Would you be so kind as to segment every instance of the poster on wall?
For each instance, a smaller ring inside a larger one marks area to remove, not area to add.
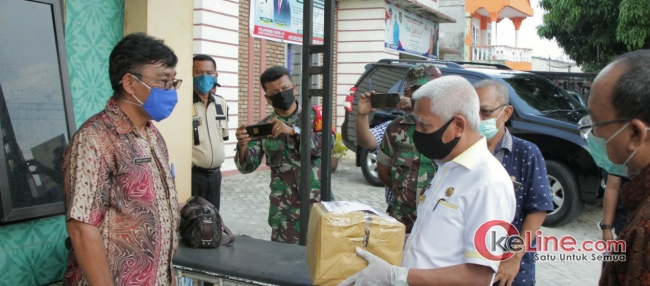
[[[437,59],[438,51],[438,46],[439,24],[400,7],[392,3],[386,2],[385,21],[386,30],[385,39],[385,48],[408,54],[429,58]]]
[[[255,37],[301,45],[303,42],[303,0],[252,0],[250,12],[250,30],[252,36]],[[323,44],[324,30],[324,0],[313,0],[313,44]]]

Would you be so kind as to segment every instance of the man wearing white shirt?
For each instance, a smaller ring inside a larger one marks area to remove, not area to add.
[[[344,281],[340,285],[422,285],[489,285],[499,265],[498,261],[486,259],[478,252],[474,240],[479,226],[492,221],[512,222],[516,207],[512,181],[503,167],[487,148],[486,139],[479,134],[479,103],[477,94],[469,82],[458,76],[443,76],[422,86],[414,93],[416,126],[413,141],[418,151],[436,162],[439,169],[432,181],[431,186],[418,201],[417,216],[414,227],[406,242],[402,267],[394,266],[358,247],[357,253],[369,262],[369,266]],[[496,237],[505,236],[505,229],[496,229]],[[494,255],[502,254],[497,251],[490,251]]]

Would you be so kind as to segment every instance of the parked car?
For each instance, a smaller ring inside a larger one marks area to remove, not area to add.
[[[577,127],[577,121],[587,114],[585,106],[577,99],[541,76],[528,72],[516,71],[502,65],[459,62],[403,60],[385,59],[365,66],[365,71],[350,91],[345,102],[345,119],[342,125],[342,132],[344,144],[357,155],[357,166],[361,167],[363,175],[371,185],[382,186],[377,177],[376,168],[377,163],[375,155],[362,148],[357,146],[356,123],[357,100],[360,94],[374,90],[381,93],[396,92],[402,94],[406,70],[414,64],[427,63],[436,65],[441,71],[442,75],[460,75],[473,84],[484,79],[493,79],[505,84],[509,91],[510,103],[514,108],[514,113],[506,126],[513,135],[531,142],[537,145],[545,158],[552,198],[555,210],[547,215],[544,226],[560,226],[572,221],[581,213],[584,202],[596,202],[602,195],[604,188],[603,172],[595,163],[588,151],[588,146]],[[402,111],[391,109],[381,109],[370,115],[370,128],[402,115]]]
[[[580,93],[573,91],[564,90],[568,93],[566,94],[568,94],[572,96],[582,104],[585,106],[586,106],[586,104],[583,100],[580,94]]]

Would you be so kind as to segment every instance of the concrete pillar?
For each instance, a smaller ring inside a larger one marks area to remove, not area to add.
[[[518,47],[519,45],[519,29],[516,29],[515,32],[515,47]]]
[[[192,68],[193,46],[193,1],[163,0],[125,0],[125,35],[137,32],[144,32],[151,36],[161,39],[172,49],[178,58],[176,69],[177,73],[176,78],[184,80],[178,92],[178,102],[170,117],[160,122],[155,122],[155,126],[159,129],[166,142],[169,152],[169,162],[174,164],[175,178],[175,183],[179,201],[184,201],[191,196],[191,172],[192,132],[190,127],[192,118],[192,93],[193,87]]]
[[[490,12],[490,19],[492,27],[492,38],[491,36],[492,45],[496,45],[497,43],[497,23],[501,21],[500,20],[498,16],[499,14],[499,12]]]
[[[488,26],[490,18],[488,17],[480,16],[480,31],[481,29],[480,41],[479,41],[481,46],[487,46],[488,44],[487,40],[488,38]]]
[[[515,47],[519,47],[519,33],[522,21],[526,18],[523,17],[515,17],[509,19],[513,22],[515,29]]]

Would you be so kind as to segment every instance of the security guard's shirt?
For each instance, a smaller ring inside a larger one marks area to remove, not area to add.
[[[207,106],[195,92],[193,98],[193,139],[192,162],[194,166],[209,169],[220,167],[225,158],[224,141],[228,140],[228,107],[225,99],[219,95],[209,94]]]

